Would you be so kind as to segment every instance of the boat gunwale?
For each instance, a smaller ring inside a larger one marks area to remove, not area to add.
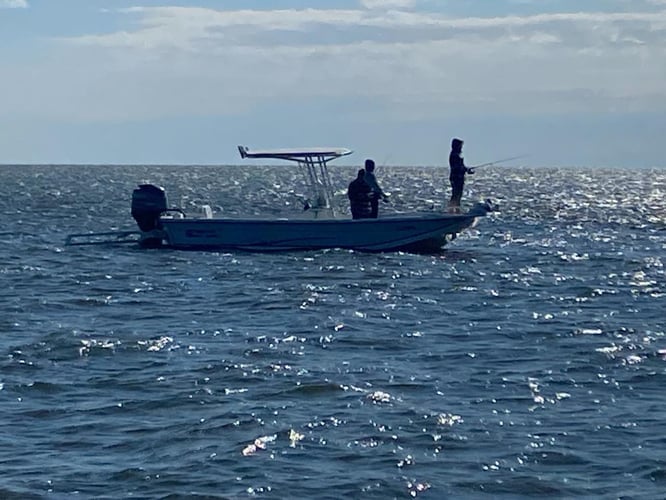
[[[446,214],[415,213],[411,214],[390,214],[382,217],[358,219],[329,217],[321,218],[270,218],[259,216],[255,218],[241,217],[183,218],[170,218],[160,217],[159,222],[166,225],[175,224],[227,224],[232,223],[254,224],[297,224],[301,225],[324,224],[328,225],[333,224],[343,225],[350,224],[371,224],[376,225],[403,223],[426,222],[430,223],[440,221],[448,223],[481,217],[477,214]]]

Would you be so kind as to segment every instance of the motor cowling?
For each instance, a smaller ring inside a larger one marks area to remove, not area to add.
[[[157,228],[160,215],[167,210],[167,199],[165,191],[163,188],[150,184],[141,184],[134,190],[132,195],[131,214],[136,221],[140,229],[145,232],[151,231]]]

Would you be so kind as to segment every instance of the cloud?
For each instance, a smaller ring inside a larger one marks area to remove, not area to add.
[[[0,0],[0,8],[28,8],[29,6],[27,0]]]
[[[386,43],[403,42],[423,42],[466,38],[484,42],[493,42],[507,38],[529,40],[547,35],[546,39],[572,45],[598,45],[640,41],[660,43],[666,40],[666,12],[579,13],[561,13],[520,16],[452,18],[430,13],[398,11],[331,10],[319,9],[260,11],[247,10],[225,11],[202,8],[172,7],[145,8],[135,7],[122,10],[125,14],[138,16],[139,29],[108,34],[86,36],[71,40],[82,43],[140,48],[179,47],[185,50],[207,47],[208,42],[232,45],[242,44],[273,47],[277,45],[325,45],[332,37],[337,45],[382,40]]]
[[[375,103],[376,110],[417,119],[427,116],[494,111],[512,113],[665,109],[666,12],[583,12],[458,18],[406,10],[359,9],[245,10],[230,11],[191,7],[135,7],[113,12],[131,20],[122,31],[66,38],[56,63],[47,64],[13,80],[30,82],[33,93],[43,97],[20,104],[33,113],[68,114],[82,120],[148,118],[189,114],[240,114],[263,102],[295,102],[312,99]],[[381,5],[408,8],[413,2],[390,2]],[[376,2],[368,0],[362,5],[372,7]]]
[[[409,9],[414,7],[416,3],[416,0],[360,0],[361,6],[367,9]]]

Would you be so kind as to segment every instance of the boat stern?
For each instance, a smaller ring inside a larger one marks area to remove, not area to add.
[[[167,210],[167,199],[165,189],[151,184],[141,184],[132,192],[131,214],[142,232],[149,232],[159,227],[159,218],[161,214]]]
[[[161,187],[150,184],[141,184],[134,190],[132,195],[131,212],[132,216],[135,220],[140,230],[139,244],[143,247],[150,248],[157,248],[168,244],[168,235],[163,226],[161,219],[164,216],[175,217],[184,217],[185,215],[181,209],[175,208],[168,208],[168,203],[165,190]],[[207,211],[211,212],[209,206]]]

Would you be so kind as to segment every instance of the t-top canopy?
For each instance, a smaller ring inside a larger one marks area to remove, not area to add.
[[[326,162],[339,157],[351,154],[354,151],[344,148],[327,148],[323,147],[292,149],[280,149],[251,151],[246,146],[238,146],[239,151],[242,158],[269,159],[278,159],[295,161],[299,162],[320,161]]]

